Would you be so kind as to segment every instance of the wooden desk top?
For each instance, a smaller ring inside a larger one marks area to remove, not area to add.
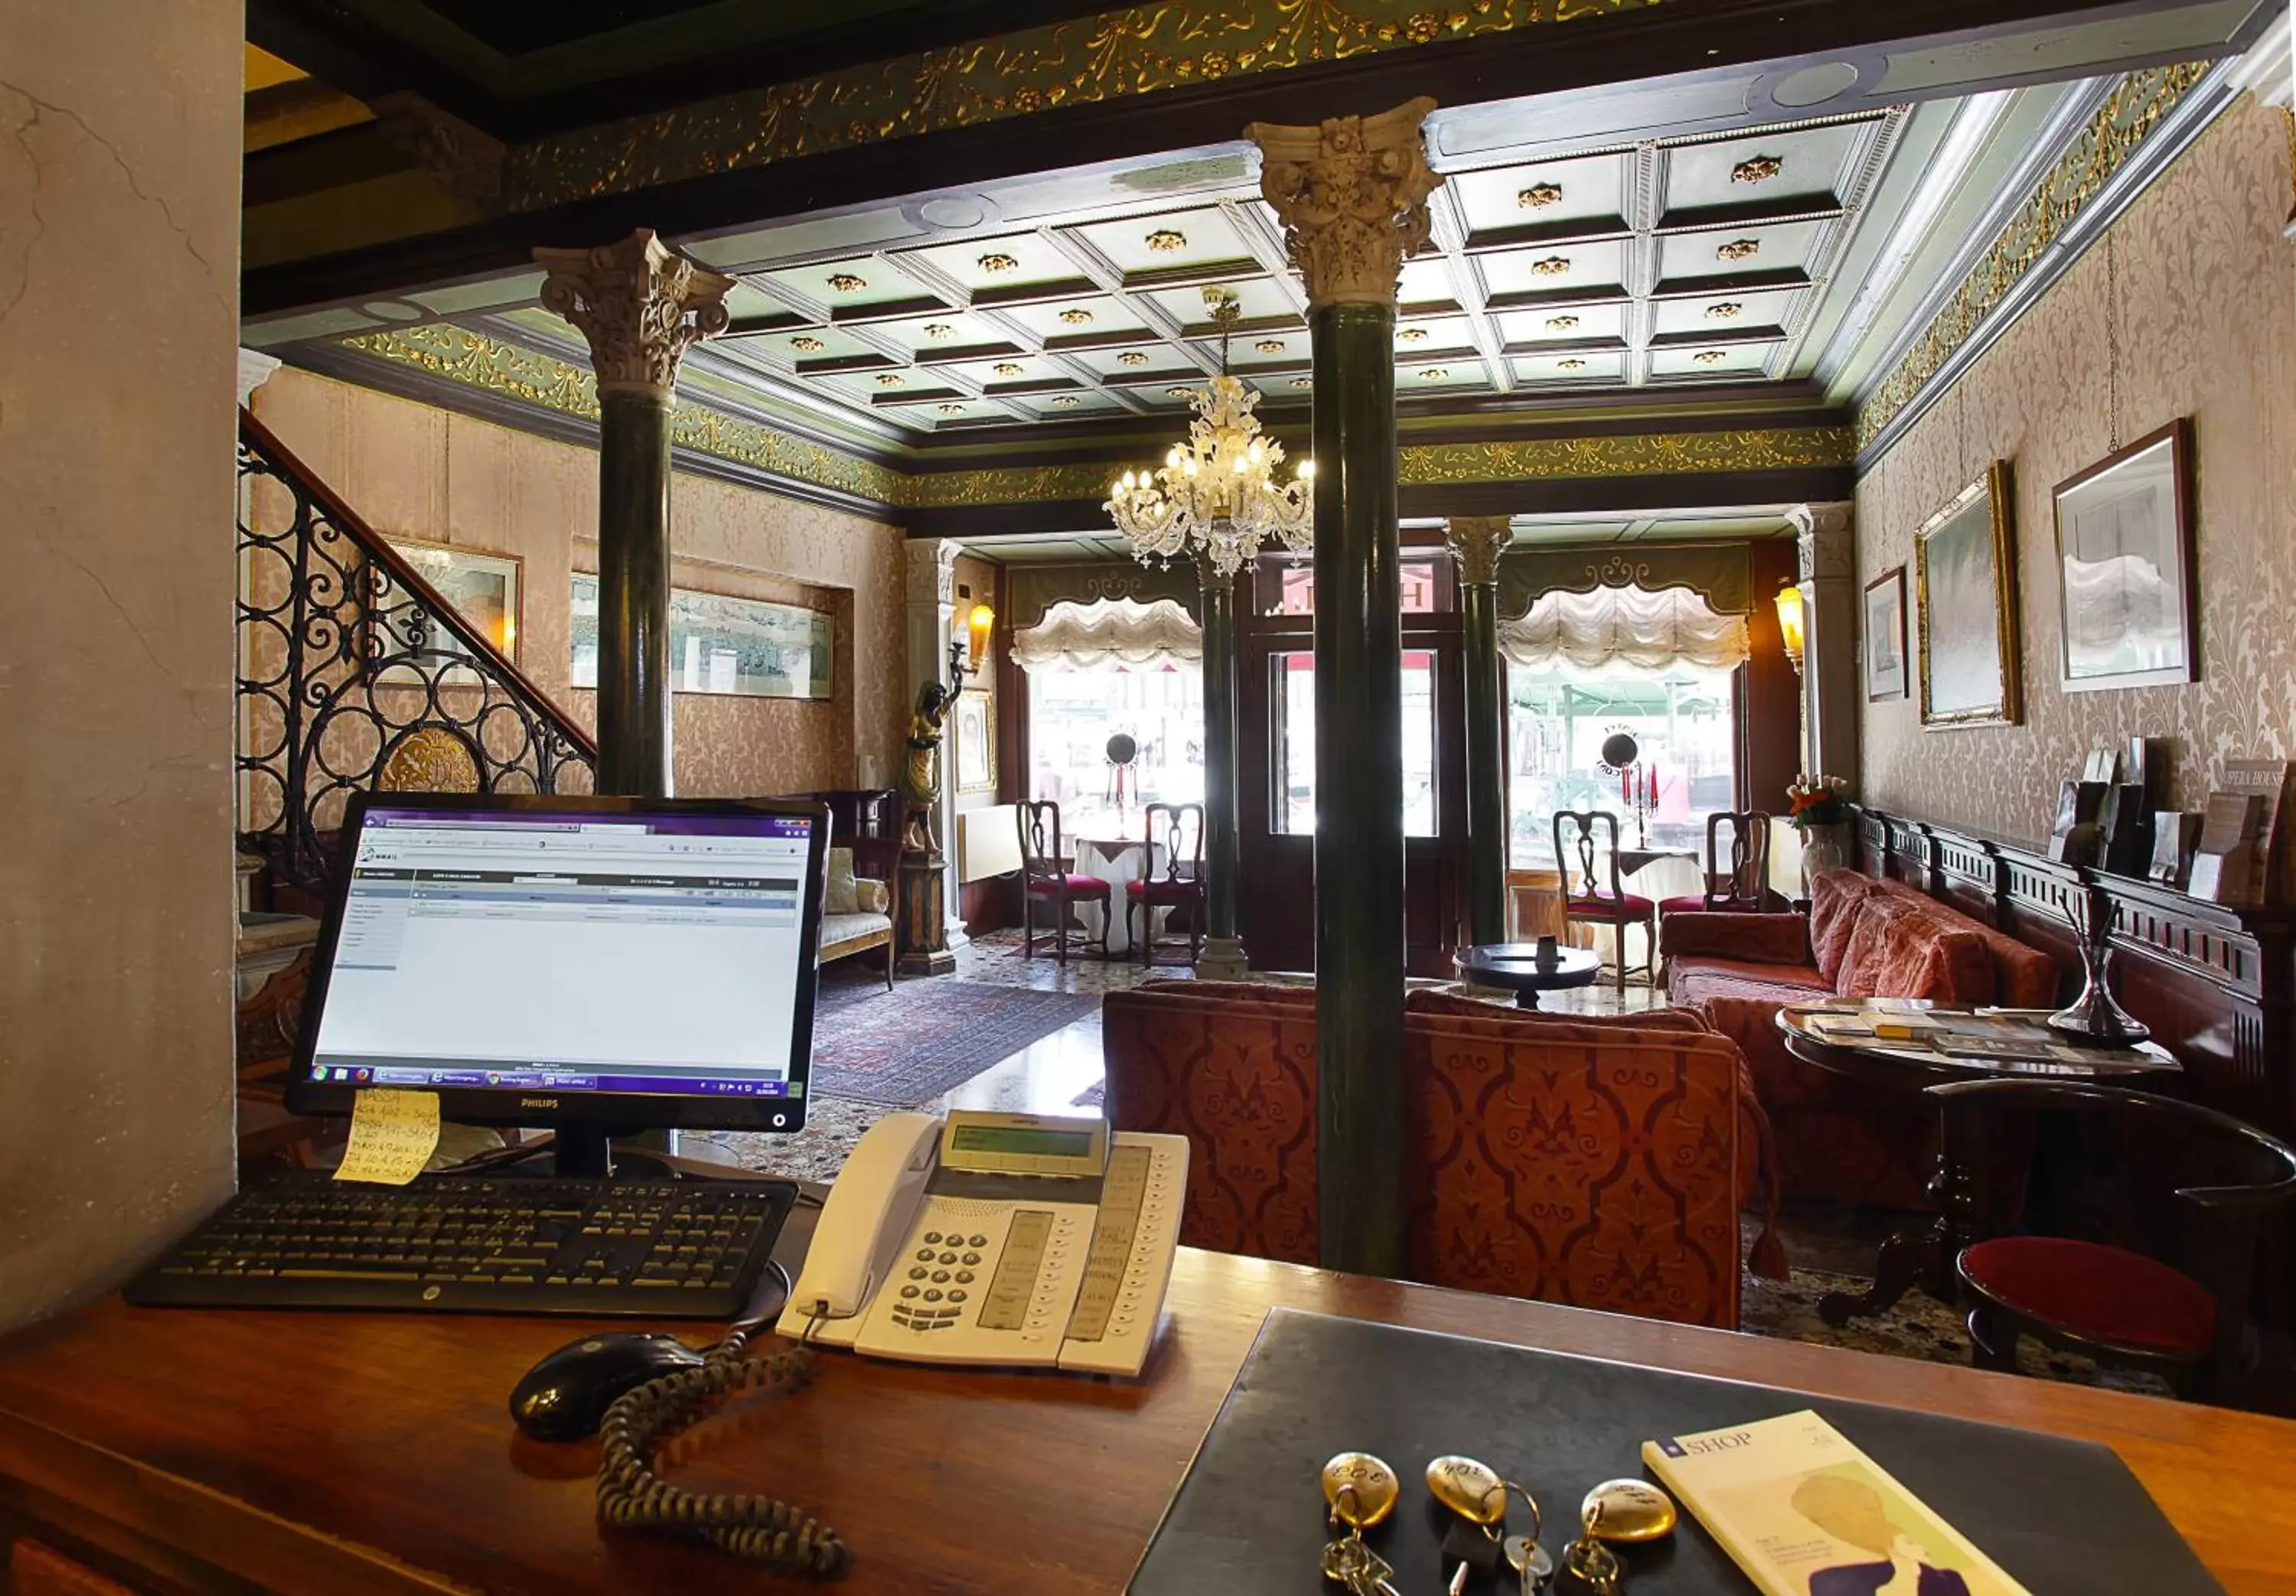
[[[2116,1447],[2231,1592],[2296,1590],[2296,1422],[1188,1250],[1177,1262],[1166,1338],[1144,1384],[1132,1387],[1054,1375],[952,1371],[824,1353],[816,1385],[790,1400],[752,1402],[693,1432],[673,1478],[790,1496],[838,1528],[857,1550],[854,1592],[1097,1592],[1120,1591],[1270,1305],[1286,1305],[2098,1439]],[[582,1331],[575,1321],[137,1310],[111,1298],[0,1346],[0,1500],[105,1545],[90,1512],[198,1558],[184,1584],[215,1590],[217,1568],[268,1588],[348,1593],[472,1589],[561,1593],[798,1590],[718,1557],[649,1536],[600,1532],[592,1516],[592,1444],[554,1448],[519,1440],[504,1407],[507,1391],[535,1358]]]

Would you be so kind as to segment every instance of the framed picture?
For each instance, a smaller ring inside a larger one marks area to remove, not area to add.
[[[2062,683],[2067,692],[2190,683],[2197,675],[2197,635],[2190,423],[2182,417],[2059,485],[2053,495],[2060,583]]]
[[[1866,586],[1864,626],[1866,691],[1869,702],[1900,701],[1908,696],[1908,667],[1906,645],[1906,569],[1900,564]]]
[[[2006,462],[1998,462],[1926,521],[1915,534],[1914,560],[1919,637],[1920,720],[1925,727],[2015,724],[2021,717],[2020,651],[2010,467]]]
[[[522,593],[522,562],[518,557],[412,540],[387,538],[386,543],[453,609],[456,617],[513,662],[517,660]],[[409,606],[414,595],[393,590],[378,593],[367,614],[372,643],[381,664],[376,678],[379,684],[414,685],[431,676],[447,686],[477,685],[479,675],[455,661],[470,659],[470,650],[443,625],[427,624],[418,642]]]
[[[955,753],[956,790],[960,795],[993,794],[996,787],[996,731],[995,700],[993,694],[969,692],[957,698],[955,708]]]
[[[820,700],[834,698],[835,623],[832,613],[801,607],[672,588],[670,598],[670,674],[673,692]],[[574,573],[570,591],[570,684],[580,689],[596,687],[599,650],[599,578],[593,574]]]

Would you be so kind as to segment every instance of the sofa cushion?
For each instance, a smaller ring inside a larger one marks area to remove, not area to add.
[[[1833,994],[1815,965],[1775,963],[1702,955],[1670,960],[1667,979],[1669,999],[1696,1010],[1711,1024],[1708,1005],[1712,999],[1728,997],[1767,1000],[1775,1003],[1813,1002]]]
[[[1882,880],[1873,883],[1879,894],[1919,905],[1942,923],[1976,937],[1987,948],[1993,965],[1994,996],[1988,1001],[2017,1008],[2051,1008],[2058,1002],[2059,970],[2049,955],[1901,881]]]
[[[1857,906],[1879,890],[1874,880],[1855,870],[1842,869],[1823,872],[1811,883],[1808,938],[1814,962],[1822,973],[1824,984],[1832,988],[1838,979],[1841,964],[1855,924]]]
[[[1631,894],[1612,895],[1605,889],[1590,896],[1570,897],[1566,902],[1566,911],[1572,915],[1588,915],[1639,917],[1646,919],[1655,913],[1656,906],[1652,899]]]
[[[1928,901],[1913,902],[1877,893],[1856,905],[1856,921],[1835,979],[1835,990],[1843,996],[1924,998],[1949,1006],[1972,1007],[1994,1002],[1994,967],[1991,951],[1975,933],[1954,926]]]
[[[890,888],[887,881],[857,876],[855,880],[857,913],[887,913],[890,910]]]
[[[825,950],[865,938],[879,936],[890,937],[893,924],[889,916],[881,913],[855,912],[824,915],[820,930],[820,946]]]
[[[832,847],[827,852],[827,882],[824,912],[829,915],[849,914],[862,911],[857,896],[853,850],[849,847]]]
[[[1710,1028],[1692,1011],[1677,1007],[1656,1008],[1628,1013],[1599,1014],[1521,1010],[1509,1003],[1475,998],[1430,987],[1407,991],[1405,1002],[1406,1013],[1440,1014],[1469,1019],[1500,1019],[1513,1024],[1546,1027],[1559,1025],[1571,1025],[1697,1032]]]

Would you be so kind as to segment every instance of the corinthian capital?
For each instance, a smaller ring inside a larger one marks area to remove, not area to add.
[[[1472,584],[1496,582],[1499,559],[1511,542],[1510,517],[1503,516],[1453,517],[1446,523],[1446,542],[1457,565],[1461,581]]]
[[[589,344],[599,394],[635,391],[668,398],[674,389],[679,362],[690,344],[724,331],[730,319],[723,302],[734,280],[695,265],[665,247],[651,229],[640,228],[618,243],[589,250],[536,249],[534,258],[549,270],[542,291],[542,303],[581,330]]]
[[[1431,241],[1427,200],[1438,182],[1427,165],[1420,127],[1436,102],[1423,96],[1372,118],[1334,118],[1311,128],[1253,123],[1243,132],[1263,152],[1262,192],[1285,227],[1288,256],[1307,283],[1311,309],[1341,303],[1396,304],[1401,264]]]

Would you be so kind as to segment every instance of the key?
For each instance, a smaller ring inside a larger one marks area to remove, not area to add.
[[[1440,1555],[1443,1564],[1457,1563],[1447,1589],[1447,1596],[1461,1596],[1473,1577],[1490,1576],[1503,1564],[1502,1548],[1487,1527],[1456,1518],[1449,1524],[1442,1541]]]
[[[1520,1596],[1536,1596],[1554,1576],[1555,1564],[1538,1541],[1528,1535],[1514,1535],[1505,1539],[1503,1550],[1507,1564],[1518,1573]]]

